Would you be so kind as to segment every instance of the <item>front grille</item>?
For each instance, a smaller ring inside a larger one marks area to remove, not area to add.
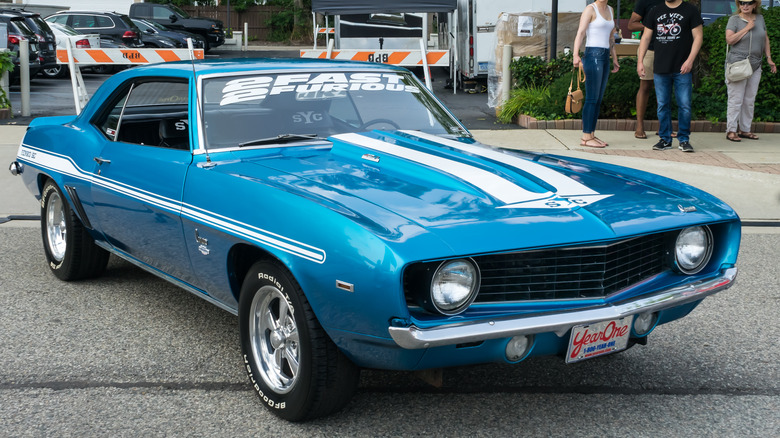
[[[570,248],[560,248],[474,257],[481,271],[481,287],[475,302],[509,302],[514,301],[601,298],[665,270],[666,234],[656,234],[621,241],[605,245]]]

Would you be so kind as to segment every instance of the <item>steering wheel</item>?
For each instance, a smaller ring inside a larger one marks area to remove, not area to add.
[[[378,119],[373,119],[366,122],[361,125],[360,130],[368,130],[367,127],[374,125],[383,123],[389,125],[398,130],[402,129],[397,123],[392,120],[383,118],[376,118]]]

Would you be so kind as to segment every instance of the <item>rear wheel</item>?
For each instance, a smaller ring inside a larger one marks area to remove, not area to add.
[[[259,262],[251,267],[242,287],[239,305],[239,322],[241,346],[245,364],[250,380],[265,406],[276,415],[289,421],[302,421],[327,415],[340,409],[349,402],[357,386],[359,369],[346,358],[329,338],[318,322],[305,296],[295,280],[286,270],[276,263]]]
[[[61,78],[65,76],[67,72],[67,68],[62,65],[57,65],[59,66],[49,68],[45,68],[41,70],[41,75],[47,78],[54,79]]]
[[[60,190],[53,182],[49,181],[44,187],[41,199],[41,225],[44,250],[46,259],[52,272],[61,280],[75,280],[99,276],[105,270],[109,257],[109,253],[96,245],[94,241],[72,210]]]

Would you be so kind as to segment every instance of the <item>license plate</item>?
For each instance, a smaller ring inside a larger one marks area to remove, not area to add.
[[[605,321],[583,325],[573,327],[569,343],[566,359],[566,363],[572,363],[623,350],[627,347],[628,342],[630,335],[630,327],[633,317],[629,316],[620,319]]]

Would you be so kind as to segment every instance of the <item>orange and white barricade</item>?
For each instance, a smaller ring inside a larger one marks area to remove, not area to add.
[[[418,50],[333,50],[328,58],[328,50],[300,50],[300,58],[309,58],[358,61],[382,63],[408,67],[423,66],[423,53]],[[449,50],[432,50],[425,53],[427,63],[429,67],[445,67],[449,66]]]
[[[73,48],[71,51],[74,63],[80,66],[109,65],[128,65],[147,64],[185,60],[190,60],[190,53],[189,49],[163,49],[151,48],[129,49],[112,48],[78,49]],[[68,64],[68,51],[65,49],[57,49],[57,60],[58,64]],[[204,49],[195,49],[193,52],[195,59],[204,59]]]

